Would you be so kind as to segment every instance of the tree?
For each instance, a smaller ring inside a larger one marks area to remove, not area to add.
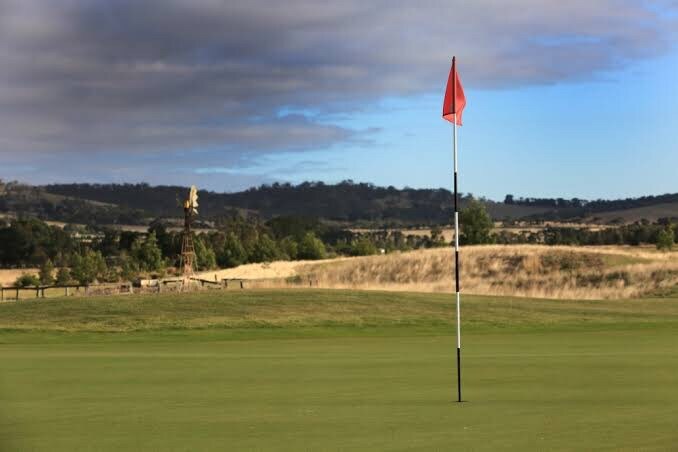
[[[674,242],[674,234],[672,225],[668,225],[660,231],[657,236],[657,242],[656,246],[658,250],[669,251],[673,248]]]
[[[366,237],[363,237],[358,240],[352,243],[351,252],[352,256],[364,256],[377,254],[378,250],[374,243]]]
[[[132,258],[125,254],[121,255],[120,278],[126,281],[133,281],[137,279],[140,271],[138,263]]]
[[[312,260],[323,259],[326,255],[326,250],[322,241],[316,237],[312,231],[305,234],[298,246],[298,253],[297,255],[299,259],[305,259]]]
[[[16,279],[15,284],[16,287],[20,287],[24,288],[29,287],[36,287],[40,285],[40,280],[36,275],[24,273]]]
[[[476,200],[471,200],[466,207],[462,210],[460,215],[461,229],[460,239],[463,244],[483,244],[492,242],[491,232],[493,225],[492,221],[483,204]]]
[[[279,242],[279,247],[281,251],[288,259],[293,260],[297,259],[298,253],[298,244],[292,236],[288,236],[283,239]]]
[[[74,255],[71,267],[71,275],[80,285],[88,285],[97,280],[98,279],[104,279],[108,273],[108,269],[104,259],[100,252],[96,252],[88,250],[82,255]]]
[[[41,284],[46,285],[50,285],[54,283],[54,279],[53,275],[54,271],[54,266],[51,261],[52,260],[46,259],[40,268],[39,277]]]
[[[258,240],[254,244],[249,256],[251,262],[269,262],[278,259],[280,255],[277,245],[267,234],[261,234]]]
[[[130,254],[136,261],[141,271],[156,272],[163,271],[165,266],[162,256],[162,252],[158,245],[156,236],[154,232],[150,232],[144,240],[138,239],[132,244],[132,248]]]
[[[59,285],[69,285],[72,281],[71,277],[70,272],[67,267],[61,267],[57,272],[56,280],[56,284]]]
[[[228,268],[239,266],[247,262],[248,257],[244,247],[234,233],[230,232],[225,237],[223,248],[218,256],[218,262],[221,267]]]
[[[201,270],[210,270],[216,268],[216,257],[214,251],[209,244],[204,241],[201,237],[196,237],[194,244],[195,251],[196,255],[196,260],[197,268]]]

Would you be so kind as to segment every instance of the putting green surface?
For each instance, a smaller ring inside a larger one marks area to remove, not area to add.
[[[132,299],[62,300],[0,305],[0,443],[0,450],[186,450],[675,450],[678,446],[678,300],[672,298],[613,302],[573,302],[465,297],[469,324],[464,336],[464,404],[456,403],[455,340],[447,312],[451,296],[319,291],[197,294],[183,297],[193,316],[209,324],[202,328],[161,327],[179,316],[172,296]],[[51,312],[51,322],[33,313],[38,326],[31,327],[29,313]],[[334,323],[311,307],[337,311]],[[276,316],[275,305],[286,315]],[[111,311],[117,300],[120,310]]]

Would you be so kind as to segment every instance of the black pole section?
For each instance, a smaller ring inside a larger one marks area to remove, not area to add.
[[[459,306],[460,300],[460,277],[459,254],[459,224],[458,217],[459,213],[458,206],[459,202],[458,197],[458,177],[456,161],[456,125],[455,127],[455,156],[454,189],[455,241],[455,286],[457,310],[457,376],[458,402],[462,402],[461,375],[461,358],[460,335],[460,310]]]

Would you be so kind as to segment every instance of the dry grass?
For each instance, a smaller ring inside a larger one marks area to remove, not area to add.
[[[13,286],[17,278],[24,274],[29,274],[37,276],[40,270],[36,268],[26,268],[24,269],[0,269],[0,286]]]
[[[484,295],[507,295],[546,298],[571,299],[611,299],[635,297],[674,289],[678,284],[678,253],[659,253],[650,248],[608,247],[593,248],[585,247],[506,246],[493,245],[462,248],[461,257],[462,292]],[[319,283],[319,287],[431,292],[452,292],[454,269],[451,248],[444,248],[361,258],[305,265],[296,269],[299,275],[313,274]]]

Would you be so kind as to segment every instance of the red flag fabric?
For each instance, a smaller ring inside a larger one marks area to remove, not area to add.
[[[466,105],[466,100],[460,78],[456,69],[456,59],[454,56],[452,60],[452,65],[448,79],[447,86],[444,99],[442,115],[444,119],[455,123],[455,112],[456,114],[456,124],[460,126],[462,125],[462,114],[463,110]]]

